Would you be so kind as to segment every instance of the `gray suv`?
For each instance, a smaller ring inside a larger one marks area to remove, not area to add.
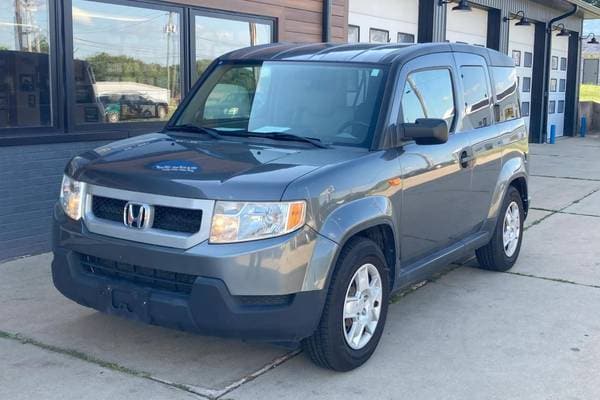
[[[162,131],[105,145],[75,157],[66,168],[60,198],[54,213],[52,274],[55,286],[68,298],[97,310],[153,324],[206,334],[267,341],[287,345],[301,344],[309,356],[321,366],[345,372],[362,364],[373,354],[384,328],[390,295],[426,278],[450,263],[476,252],[481,268],[503,272],[512,267],[518,257],[528,205],[528,132],[520,113],[517,77],[511,58],[491,50],[459,44],[395,45],[273,44],[234,51],[213,62]]]

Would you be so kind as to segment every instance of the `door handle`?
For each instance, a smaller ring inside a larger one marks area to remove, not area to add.
[[[463,150],[460,155],[460,160],[459,158],[460,166],[463,168],[468,168],[470,164],[473,159],[473,157],[468,150]]]

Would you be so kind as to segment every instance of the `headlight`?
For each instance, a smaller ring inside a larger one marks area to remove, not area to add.
[[[83,183],[75,180],[65,175],[63,177],[60,195],[60,202],[65,213],[71,218],[78,221],[82,215],[82,209]]]
[[[267,202],[263,203],[218,201],[215,206],[215,210],[212,221],[210,237],[210,243],[230,243],[269,238],[283,235],[298,229],[305,224],[306,205],[305,201],[283,202]]]

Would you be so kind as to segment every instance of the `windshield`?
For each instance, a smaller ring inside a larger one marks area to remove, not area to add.
[[[384,72],[381,68],[369,66],[351,66],[338,64],[282,62],[265,62],[253,65],[224,64],[216,68],[196,93],[175,123],[177,125],[189,125],[217,129],[221,134],[247,132],[258,134],[289,134],[312,138],[328,144],[370,147],[384,80]]]

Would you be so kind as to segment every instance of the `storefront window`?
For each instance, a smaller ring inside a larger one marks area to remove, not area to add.
[[[260,21],[233,19],[202,15],[196,15],[195,20],[195,31],[196,71],[198,77],[203,72],[214,59],[226,53],[240,48],[257,45],[271,43],[273,39],[272,23],[265,21]]]
[[[52,126],[50,66],[49,57],[50,52],[49,33],[49,13],[47,0],[1,0],[0,5],[0,128]]]
[[[76,124],[137,122],[166,120],[179,104],[181,96],[180,37],[180,14],[174,11],[159,9],[153,9],[111,4],[87,0],[73,0],[73,43],[75,91],[76,106],[74,119]]]

